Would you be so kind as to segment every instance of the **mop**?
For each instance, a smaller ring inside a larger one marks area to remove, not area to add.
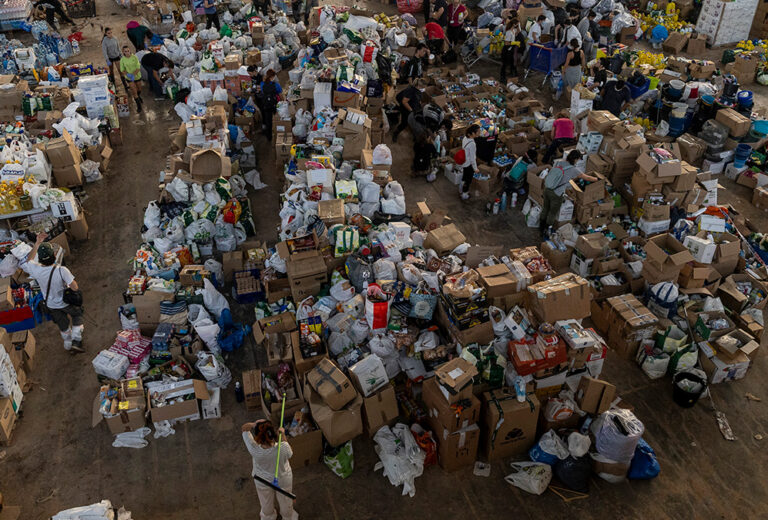
[[[296,496],[290,492],[279,487],[278,480],[278,475],[279,467],[282,436],[282,432],[280,431],[278,441],[278,448],[274,479],[271,482],[256,475],[252,477],[259,482],[273,489],[277,492],[294,500],[296,499]],[[282,402],[280,424],[280,430],[283,426],[285,407],[285,401],[286,395],[284,392]]]

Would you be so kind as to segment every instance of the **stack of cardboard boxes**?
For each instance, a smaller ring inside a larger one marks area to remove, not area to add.
[[[422,388],[422,398],[427,409],[428,422],[438,446],[438,458],[440,466],[447,471],[454,471],[473,464],[476,460],[480,439],[480,429],[478,423],[480,416],[481,403],[473,394],[473,378],[477,373],[477,369],[465,360],[460,358],[448,362],[435,370],[435,377],[424,381]]]
[[[62,136],[51,140],[46,144],[45,152],[52,169],[53,176],[58,186],[65,187],[73,187],[83,185],[83,176],[80,166],[82,159],[82,154],[67,131],[63,130]]]
[[[343,372],[329,358],[324,358],[307,374],[304,389],[304,393],[315,421],[318,425],[327,441],[332,446],[338,446],[354,438],[363,433],[362,409],[363,399]]]
[[[313,233],[307,236],[288,240],[277,244],[277,250],[279,254],[286,262],[288,280],[293,301],[299,302],[310,296],[316,295],[328,278],[326,263],[323,254],[319,248],[320,244],[317,236]]]

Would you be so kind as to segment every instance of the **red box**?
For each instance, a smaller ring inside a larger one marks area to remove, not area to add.
[[[517,346],[523,346],[532,347],[536,346],[536,341],[510,341],[508,345],[508,357],[512,362],[518,374],[523,376],[532,374],[540,370],[554,367],[567,361],[567,353],[565,344],[563,340],[559,338],[558,343],[544,348],[544,357],[540,359],[523,360],[519,354]]]

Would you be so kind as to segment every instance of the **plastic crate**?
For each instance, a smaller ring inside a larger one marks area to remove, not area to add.
[[[65,4],[68,15],[72,18],[79,18],[92,17],[96,15],[96,11],[95,0],[66,0]]]
[[[530,44],[530,69],[542,72],[548,74],[558,69],[565,61],[568,51],[568,47],[555,47],[553,42],[548,42],[542,45]]]
[[[644,94],[649,91],[651,80],[646,78],[645,83],[641,86],[635,86],[631,84],[627,83],[631,94],[632,99],[636,99]]]

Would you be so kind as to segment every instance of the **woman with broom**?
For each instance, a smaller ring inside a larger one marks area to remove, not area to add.
[[[280,490],[290,493],[292,489],[292,472],[289,462],[293,452],[287,441],[278,438],[278,432],[281,438],[285,438],[285,433],[282,427],[276,431],[270,421],[263,419],[255,422],[247,423],[242,426],[242,434],[244,442],[253,460],[253,475],[261,507],[260,520],[277,520],[277,513],[274,503],[276,498],[281,518],[285,520],[298,520],[298,514],[294,511],[292,499],[274,488],[278,486]],[[262,482],[273,482],[272,486],[267,485]]]

